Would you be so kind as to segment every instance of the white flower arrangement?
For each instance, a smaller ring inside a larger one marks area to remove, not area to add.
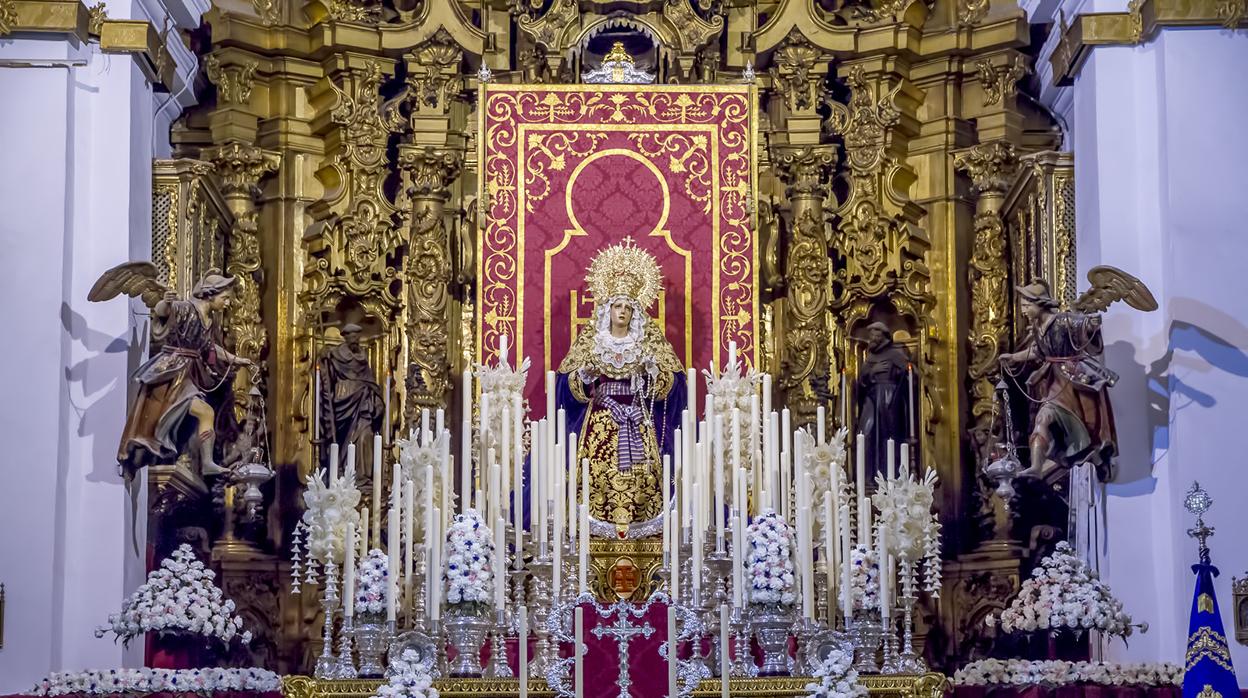
[[[746,533],[747,555],[746,563],[750,584],[748,602],[756,604],[772,604],[791,605],[796,602],[794,568],[792,553],[794,545],[793,533],[786,522],[770,508],[765,510],[750,523]]]
[[[806,429],[799,430],[794,437],[804,441],[804,458],[806,469],[810,475],[813,488],[811,499],[813,503],[814,517],[819,525],[819,531],[816,535],[822,535],[821,530],[829,524],[825,520],[823,502],[825,493],[831,491],[832,481],[831,475],[834,468],[841,470],[840,491],[834,493],[833,505],[834,511],[839,512],[845,503],[845,491],[849,479],[845,467],[847,452],[845,445],[848,437],[848,430],[842,426],[831,438],[821,445],[817,443],[817,439]]]
[[[438,698],[440,693],[433,687],[432,678],[427,672],[417,670],[416,654],[413,650],[409,649],[404,651],[402,659],[392,662],[393,673],[387,683],[381,684],[373,698]]]
[[[362,614],[383,614],[386,610],[386,585],[389,580],[389,560],[387,555],[379,549],[371,549],[358,565],[355,577],[356,586],[355,592],[355,612]]]
[[[487,603],[492,600],[492,593],[494,544],[492,532],[475,509],[468,509],[463,514],[457,515],[448,530],[445,551],[446,566],[444,570],[447,588],[446,601],[449,605]]]
[[[731,482],[733,457],[732,450],[732,409],[740,409],[740,443],[739,464],[749,472],[753,466],[753,455],[750,448],[750,435],[752,430],[761,439],[761,414],[753,424],[750,420],[752,396],[756,395],[762,380],[762,374],[740,362],[739,357],[733,356],[718,375],[713,370],[713,364],[702,371],[706,381],[706,394],[713,397],[716,414],[724,417],[723,445],[724,449],[723,462],[725,470],[725,482]]]
[[[985,619],[989,626],[1000,623],[1001,630],[1007,633],[1018,631],[1024,632],[1097,629],[1109,635],[1129,637],[1135,628],[1131,617],[1124,611],[1122,602],[1113,596],[1109,586],[1082,560],[1075,555],[1068,542],[1058,542],[1055,551],[1043,560],[1030,579],[1024,581],[1016,597],[998,618],[990,615]],[[1147,624],[1141,624],[1141,631],[1147,631]]]
[[[852,547],[850,556],[851,568],[850,586],[852,595],[851,599],[854,610],[873,610],[879,608],[879,585],[880,573],[879,562],[875,548],[861,544]]]
[[[876,527],[886,529],[888,552],[897,557],[903,570],[912,565],[916,571],[921,562],[924,571],[923,590],[938,599],[941,586],[942,565],[939,536],[941,526],[938,516],[932,511],[937,475],[930,467],[921,480],[907,473],[891,479],[877,475],[877,491],[872,497],[872,502],[879,513]],[[903,577],[908,585],[912,576],[903,572]]]
[[[955,685],[965,686],[1012,685],[1064,685],[1080,683],[1120,686],[1149,687],[1182,686],[1184,666],[1166,663],[1127,664],[1095,662],[1044,661],[985,659],[972,662],[956,672],[953,678]]]
[[[398,457],[403,481],[412,481],[417,491],[423,492],[428,485],[426,477],[426,468],[431,467],[433,476],[432,489],[434,506],[439,506],[443,472],[442,463],[442,454],[445,449],[449,453],[450,432],[424,434],[417,428],[410,431],[408,439],[400,438],[395,441],[399,451]],[[425,496],[416,496],[413,501],[415,534],[418,540],[423,540],[426,511],[425,513]],[[452,499],[456,496],[451,494]]]
[[[275,692],[281,690],[281,678],[273,672],[257,668],[194,669],[180,670],[142,668],[138,669],[116,669],[53,673],[34,687],[32,694],[42,696],[56,696],[76,694],[112,695],[131,692],[136,693],[210,693],[216,691],[238,691]]]
[[[220,588],[213,583],[214,572],[206,568],[196,557],[189,544],[182,544],[154,570],[148,574],[147,580],[122,602],[121,613],[109,615],[108,623],[95,629],[95,637],[102,637],[111,630],[124,644],[148,631],[171,634],[195,635],[228,643],[238,636],[244,643],[249,643],[252,637],[250,631],[242,631],[242,618],[233,615],[235,608],[234,601],[225,599]]]
[[[526,415],[528,408],[523,393],[527,380],[527,373],[530,367],[530,359],[526,356],[521,363],[519,369],[513,369],[509,363],[501,362],[496,366],[476,365],[476,374],[482,397],[488,394],[490,407],[487,440],[487,447],[500,448],[503,420],[512,418],[511,407],[518,396],[521,401],[521,412]],[[485,454],[479,452],[480,447],[481,417],[479,410],[473,416],[474,423],[473,456],[480,465]],[[517,443],[525,443],[523,436],[512,435],[513,449]]]
[[[814,668],[813,676],[819,679],[818,683],[807,684],[805,690],[810,692],[810,698],[865,698],[868,694],[867,688],[859,682],[857,673],[853,668],[852,650],[833,649],[819,665]]]
[[[355,524],[358,531],[360,518],[357,509],[361,495],[355,483],[354,471],[349,469],[337,479],[332,487],[325,483],[325,469],[317,471],[314,477],[310,478],[304,494],[305,509],[302,519],[295,532],[294,554],[298,555],[301,535],[304,539],[308,559],[307,582],[314,582],[314,563],[324,564],[330,561],[341,563],[344,559],[344,543],[348,523]]]

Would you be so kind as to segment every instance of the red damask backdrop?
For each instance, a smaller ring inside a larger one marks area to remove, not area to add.
[[[746,359],[753,362],[757,321],[756,241],[750,203],[754,195],[754,92],[750,86],[546,86],[490,85],[485,88],[481,130],[488,213],[478,255],[478,356],[493,356],[503,335],[517,351],[532,358],[528,393],[531,400],[539,389],[543,372],[557,368],[580,325],[592,315],[593,303],[583,283],[588,263],[598,250],[629,237],[657,257],[665,278],[663,294],[652,314],[660,320],[682,363],[701,369],[726,357],[729,340],[736,341]]]

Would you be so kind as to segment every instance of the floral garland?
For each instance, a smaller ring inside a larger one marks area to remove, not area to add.
[[[1124,612],[1122,602],[1113,596],[1109,586],[1082,560],[1075,555],[1069,543],[1062,541],[1022,585],[1016,597],[998,618],[990,615],[985,619],[989,627],[1000,623],[1002,631],[1006,632],[1072,629],[1076,630],[1097,629],[1107,634],[1126,638],[1132,634],[1134,627],[1131,616]],[[1141,631],[1147,631],[1147,624],[1140,624]]]
[[[245,644],[251,641],[251,631],[241,631],[243,620],[233,614],[235,607],[233,600],[225,599],[221,589],[213,583],[214,572],[206,568],[195,556],[189,544],[183,543],[159,567],[148,574],[147,580],[123,601],[120,614],[109,614],[108,623],[94,630],[97,638],[111,631],[125,644],[135,637],[149,631],[176,634],[198,635],[228,643],[238,636]]]
[[[371,549],[358,566],[355,578],[356,585],[355,594],[355,609],[358,614],[383,614],[386,609],[386,585],[389,578],[389,560],[387,555],[379,549]]]
[[[1042,661],[985,659],[972,662],[956,672],[953,678],[955,685],[968,686],[1003,685],[1064,685],[1078,683],[1106,685],[1148,687],[1182,686],[1184,666],[1167,663],[1125,664],[1097,662]]]
[[[330,561],[340,562],[344,560],[344,543],[348,524],[355,524],[358,531],[360,517],[357,508],[361,495],[355,483],[354,471],[349,469],[337,479],[332,487],[325,484],[326,472],[321,468],[308,482],[304,495],[305,510],[302,519],[296,528],[292,550],[292,560],[299,560],[301,539],[308,556],[305,583],[314,583],[316,579],[315,567],[317,563],[323,565]],[[292,569],[292,587],[298,591],[298,569]]]
[[[941,525],[937,515],[932,511],[937,475],[930,467],[920,481],[908,473],[891,479],[877,475],[877,492],[872,497],[872,502],[878,511],[877,530],[886,530],[888,552],[898,558],[902,568],[917,567],[921,562],[924,570],[923,589],[934,598],[938,598],[941,587],[942,566],[939,537]],[[914,576],[903,570],[903,579],[909,587]]]
[[[446,602],[451,605],[466,603],[489,603],[492,599],[492,563],[494,547],[492,532],[475,509],[468,509],[463,514],[457,515],[448,530],[446,545],[446,567],[444,571],[447,587]]]
[[[439,692],[433,687],[431,674],[418,669],[416,652],[410,649],[406,649],[401,658],[391,663],[393,672],[387,683],[381,684],[373,698],[439,698]]]
[[[756,604],[774,604],[791,605],[796,602],[794,570],[792,551],[794,544],[793,534],[788,525],[777,513],[768,508],[753,520],[748,527],[746,538],[748,548],[747,569],[751,584],[749,602]]]
[[[859,682],[857,673],[853,668],[853,651],[837,648],[831,650],[827,656],[813,671],[813,676],[821,680],[817,683],[806,684],[805,690],[810,692],[810,698],[863,698],[869,694],[867,688]]]
[[[851,563],[851,572],[850,585],[852,594],[851,599],[855,610],[873,610],[879,608],[879,585],[880,571],[878,557],[875,549],[859,543],[851,551],[850,559]]]
[[[273,672],[257,668],[200,669],[180,670],[143,668],[139,669],[117,669],[54,673],[37,684],[32,691],[35,696],[56,696],[76,694],[111,695],[130,692],[143,693],[171,692],[176,693],[190,692],[203,693],[218,691],[241,691],[272,692],[281,691],[281,678]]]

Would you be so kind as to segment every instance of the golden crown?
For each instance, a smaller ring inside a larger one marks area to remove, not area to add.
[[[586,282],[597,303],[605,303],[612,297],[625,296],[637,301],[643,310],[648,310],[658,298],[662,283],[661,273],[656,258],[647,251],[637,247],[631,237],[626,237],[621,243],[601,249],[591,262],[586,277]]]

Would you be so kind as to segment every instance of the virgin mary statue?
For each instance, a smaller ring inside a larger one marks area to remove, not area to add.
[[[558,403],[566,411],[568,432],[579,434],[578,462],[589,461],[590,519],[613,525],[619,537],[646,535],[661,521],[662,493],[662,456],[671,452],[674,430],[686,405],[686,390],[682,366],[660,327],[647,312],[657,299],[663,281],[655,258],[628,240],[601,250],[591,262],[585,281],[596,303],[591,326],[581,330],[558,370]]]

